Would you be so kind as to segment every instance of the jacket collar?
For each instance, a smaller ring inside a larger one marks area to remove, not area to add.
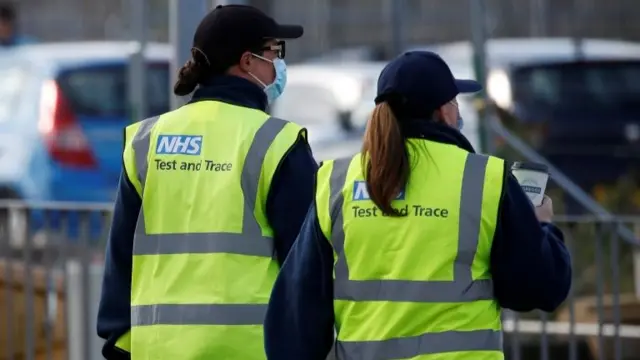
[[[257,85],[248,80],[239,77],[227,75],[223,75],[210,78],[196,89],[189,103],[194,103],[199,101],[212,100],[219,101],[234,105],[266,111],[268,105],[266,96],[263,90]]]
[[[444,124],[436,123],[430,120],[415,119],[401,120],[403,135],[408,138],[415,138],[428,140],[436,142],[455,145],[471,153],[475,153],[474,148],[462,133],[456,129]]]

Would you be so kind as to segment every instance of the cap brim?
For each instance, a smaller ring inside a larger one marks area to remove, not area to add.
[[[476,93],[482,90],[483,88],[481,84],[474,80],[464,80],[456,79],[455,82],[458,89],[459,93]]]
[[[278,25],[276,32],[273,36],[273,38],[282,39],[295,39],[299,38],[303,35],[304,31],[303,27],[299,25]]]

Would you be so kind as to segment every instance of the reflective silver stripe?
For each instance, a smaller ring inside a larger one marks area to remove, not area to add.
[[[330,180],[331,193],[332,243],[338,257],[335,269],[334,297],[341,300],[360,301],[398,301],[421,302],[468,302],[493,299],[493,287],[491,279],[472,281],[471,267],[479,242],[484,180],[488,157],[470,153],[466,160],[463,177],[460,209],[458,251],[454,266],[454,281],[372,280],[351,280],[346,257],[344,253],[344,234],[342,209],[344,202],[342,191],[345,185],[347,173],[351,159],[341,159],[334,162]]]
[[[144,218],[144,211],[141,211],[136,229],[136,234],[134,244],[134,255],[205,253],[222,253],[241,254],[253,256],[274,257],[274,247],[272,238],[262,236],[261,228],[254,214],[257,199],[257,195],[262,168],[267,151],[281,130],[286,126],[287,122],[283,120],[271,117],[258,130],[250,147],[245,160],[241,176],[241,186],[244,197],[243,216],[243,228],[241,234],[223,233],[151,234],[146,233]],[[136,162],[141,184],[146,181],[147,157],[150,145],[151,130],[158,118],[153,118],[144,121],[136,134],[133,145],[136,153]]]
[[[260,177],[266,153],[273,142],[282,129],[286,126],[287,122],[276,118],[270,117],[260,128],[256,133],[246,156],[241,177],[241,186],[244,197],[243,230],[243,234],[253,237],[261,237],[261,229],[254,215],[254,208],[260,205],[256,204]]]
[[[480,351],[503,351],[503,340],[501,332],[490,330],[479,330],[468,332],[454,331],[424,334],[419,336],[399,338],[381,341],[370,341],[348,342],[338,341],[336,345],[337,359],[364,360],[407,359],[422,355],[437,354],[451,352]]]
[[[164,325],[260,325],[263,323],[267,308],[267,304],[189,304],[185,305],[179,304],[161,304],[157,305],[144,305],[132,306],[131,311],[131,326]]]
[[[188,253],[195,254],[224,253],[256,256],[265,257],[271,257],[273,253],[271,242],[271,238],[265,237],[255,237],[249,238],[243,234],[231,233],[193,233],[189,234],[164,234],[136,235],[137,244],[136,249],[136,255],[177,254],[184,254]]]
[[[132,146],[134,151],[135,162],[138,180],[144,193],[144,188],[148,167],[148,155],[150,144],[150,135],[154,125],[156,124],[160,117],[156,116],[142,121],[140,126],[137,131],[132,142]]]
[[[434,303],[467,302],[493,299],[493,286],[491,280],[472,280],[472,263],[477,251],[480,233],[484,182],[488,159],[485,155],[469,154],[466,159],[462,183],[460,208],[458,250],[454,265],[454,280],[449,282],[443,281],[375,280],[351,280],[344,248],[345,241],[343,211],[344,199],[343,192],[351,159],[341,159],[334,162],[330,179],[332,234],[332,243],[338,257],[335,268],[334,297],[339,300],[367,301],[417,302]],[[348,341],[338,340],[336,344],[337,359],[385,360],[390,359],[411,358],[422,355],[461,351],[502,351],[503,342],[501,331],[487,330],[466,331],[454,331],[435,333],[427,333],[419,336],[398,338],[376,341]]]

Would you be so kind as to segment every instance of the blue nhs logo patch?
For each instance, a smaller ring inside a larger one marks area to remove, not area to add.
[[[370,200],[370,198],[365,181],[355,181],[354,183],[352,201],[359,201]],[[396,200],[405,200],[405,191],[401,191],[396,198]]]
[[[172,154],[195,155],[199,155],[201,151],[203,136],[178,135],[159,135],[156,150],[156,154]]]

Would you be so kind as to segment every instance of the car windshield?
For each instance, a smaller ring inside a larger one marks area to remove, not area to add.
[[[607,61],[605,62],[589,62],[546,65],[522,68],[515,72],[513,79],[514,96],[517,101],[527,106],[531,106],[556,109],[617,111],[619,112],[640,110],[640,61]]]

